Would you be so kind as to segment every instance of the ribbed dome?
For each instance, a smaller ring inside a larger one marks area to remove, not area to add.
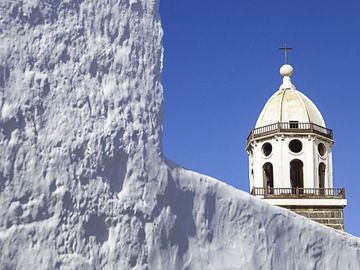
[[[291,82],[290,77],[293,71],[291,65],[284,65],[280,70],[282,76],[284,76],[283,83],[280,88],[268,101],[264,107],[256,123],[256,128],[279,122],[284,122],[297,121],[301,123],[314,123],[326,128],[324,120],[319,110],[311,100],[295,88],[295,87]],[[284,70],[288,70],[288,72],[284,72]]]

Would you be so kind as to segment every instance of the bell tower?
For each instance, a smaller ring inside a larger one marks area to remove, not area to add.
[[[296,88],[291,79],[294,72],[293,67],[287,63],[287,53],[285,63],[280,69],[283,81],[278,90],[268,100],[259,116],[254,129],[250,133],[247,140],[247,152],[249,156],[249,165],[250,187],[251,194],[277,206],[284,207],[313,220],[336,229],[344,230],[344,222],[343,209],[347,204],[344,188],[334,188],[333,182],[332,149],[334,143],[332,130],[326,127],[325,122],[320,112],[313,102]]]

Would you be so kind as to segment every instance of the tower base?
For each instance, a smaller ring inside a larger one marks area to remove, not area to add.
[[[306,206],[307,207],[295,206],[281,206],[283,207],[312,220],[327,226],[331,227],[340,231],[344,231],[344,218],[343,207],[335,206],[316,206],[312,207]]]

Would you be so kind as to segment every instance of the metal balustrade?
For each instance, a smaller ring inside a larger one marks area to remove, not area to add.
[[[333,134],[332,130],[321,126],[314,123],[310,123],[288,122],[280,122],[278,123],[272,124],[265,126],[253,129],[250,133],[247,139],[248,145],[251,140],[264,136],[283,132],[288,133],[312,133],[320,135],[333,140]]]
[[[250,194],[257,196],[262,196],[265,198],[282,199],[280,198],[286,199],[297,198],[295,199],[301,198],[300,199],[304,198],[321,199],[345,199],[345,188],[270,188],[266,188],[254,187]]]

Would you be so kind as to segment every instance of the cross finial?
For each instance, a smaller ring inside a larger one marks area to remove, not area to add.
[[[285,64],[288,64],[288,51],[294,49],[289,47],[288,48],[287,43],[285,43],[284,46],[279,48],[279,50],[283,50],[284,52],[285,60]]]

